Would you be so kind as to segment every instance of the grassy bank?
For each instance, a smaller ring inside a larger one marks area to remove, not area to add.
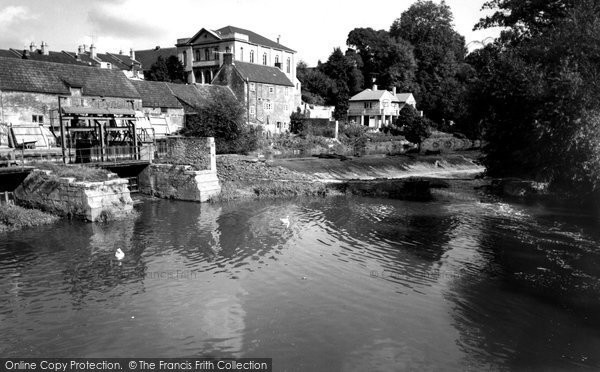
[[[26,227],[30,227],[53,223],[59,220],[58,216],[37,210],[25,208],[13,205],[7,204],[5,205],[0,205],[0,232],[6,232],[21,229]]]

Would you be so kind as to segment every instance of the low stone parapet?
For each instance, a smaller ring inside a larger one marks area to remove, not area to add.
[[[122,217],[131,213],[133,209],[133,204],[128,187],[127,179],[116,178],[95,182],[77,181],[73,178],[54,176],[51,171],[41,170],[33,170],[14,192],[15,201],[20,205],[43,210],[63,216],[79,217],[89,221],[95,221]]]

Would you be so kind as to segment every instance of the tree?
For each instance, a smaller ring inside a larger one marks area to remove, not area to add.
[[[292,113],[290,116],[290,131],[293,133],[297,134],[301,133],[304,129],[304,122],[305,116],[301,113],[301,109],[297,107],[297,111]]]
[[[348,101],[350,96],[358,92],[362,83],[362,76],[360,72],[357,68],[355,62],[352,58],[346,57],[340,48],[335,48],[326,63],[320,65],[318,69],[324,73],[333,83],[328,90],[327,99],[327,104],[335,105],[334,118],[341,119],[346,116],[348,108]]]
[[[594,0],[581,0],[572,6],[567,2],[549,2],[555,6],[560,3],[561,7],[551,9],[543,22],[522,13],[512,26],[510,38],[501,39],[495,47],[477,56],[475,67],[478,72],[477,83],[474,87],[487,107],[484,120],[486,145],[484,160],[489,173],[493,175],[519,175],[551,182],[553,186],[583,194],[598,191],[600,187],[600,163],[596,152],[600,139],[596,125],[599,121],[600,103],[597,98],[600,94],[600,86],[597,82],[600,75],[600,43],[597,36],[600,32],[600,4]],[[504,6],[503,10],[521,11],[525,8],[514,2],[506,1],[496,1],[492,2]],[[530,1],[531,5],[541,5]]]
[[[425,111],[430,118],[437,123],[441,123],[445,120],[457,121],[463,109],[460,99],[465,89],[464,82],[460,79],[466,53],[464,38],[453,29],[453,17],[449,6],[443,1],[439,4],[429,1],[419,0],[394,21],[390,29],[390,35],[398,40],[403,40],[411,44],[414,48],[414,57],[417,62],[415,78],[418,89],[414,90],[420,108]]]
[[[233,95],[225,91],[216,91],[204,105],[200,107],[194,107],[197,115],[189,115],[186,121],[186,125],[182,132],[184,136],[205,137],[215,137],[217,152],[221,153],[236,152],[246,152],[254,150],[257,144],[257,134],[245,126],[245,108]]]
[[[154,64],[152,64],[149,70],[145,75],[145,80],[156,81],[161,81],[179,83],[185,82],[185,73],[183,65],[176,56],[169,56],[166,60],[161,56],[159,56]]]
[[[430,130],[428,121],[421,116],[414,107],[407,105],[400,110],[399,116],[396,120],[395,125],[400,128],[402,134],[403,133],[407,140],[417,145],[420,151],[421,142],[430,135]]]
[[[302,100],[308,104],[325,105],[328,97],[328,93],[332,88],[334,84],[330,78],[317,68],[308,68],[306,64],[302,61],[300,61],[297,66],[297,77],[302,84]]]

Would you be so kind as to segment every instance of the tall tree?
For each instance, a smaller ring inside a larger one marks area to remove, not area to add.
[[[417,62],[416,81],[419,87],[415,93],[420,108],[433,120],[438,123],[449,120],[457,121],[463,103],[460,99],[465,88],[460,78],[460,73],[464,68],[464,59],[466,52],[464,38],[453,29],[453,16],[448,5],[443,0],[439,5],[429,0],[419,0],[394,21],[390,29],[390,35],[398,40],[404,40],[412,44]]]
[[[340,48],[335,48],[327,62],[317,67],[334,82],[328,92],[328,96],[327,103],[335,106],[334,116],[337,120],[346,116],[348,108],[348,101],[351,95],[358,92],[362,83],[362,75],[356,65],[355,60],[344,55]]]
[[[164,81],[168,82],[181,83],[185,82],[185,73],[183,65],[176,56],[169,56],[166,60],[161,56],[159,56],[154,64],[152,64],[149,70],[145,75],[145,80],[156,81]]]

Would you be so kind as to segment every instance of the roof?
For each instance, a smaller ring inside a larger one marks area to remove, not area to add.
[[[294,53],[295,51],[283,45],[269,39],[252,31],[240,28],[233,26],[226,26],[215,31],[221,36],[233,33],[239,33],[247,35],[250,43],[257,44],[270,47],[275,49],[279,49]]]
[[[361,92],[357,94],[350,98],[350,101],[377,101],[381,99],[385,95],[389,95],[393,102],[397,102],[397,98],[390,92],[386,90],[376,90],[366,89]]]
[[[237,61],[235,61],[233,65],[241,75],[243,79],[247,79],[251,82],[263,83],[270,84],[288,86],[295,86],[290,80],[279,68],[275,67]]]
[[[21,58],[12,50],[4,50],[0,49],[0,57],[13,58]]]
[[[58,63],[78,65],[86,65],[82,62],[77,60],[73,56],[63,52],[48,51],[48,54],[43,54],[40,48],[32,52],[26,50],[22,50],[11,49],[12,52],[19,58],[38,61],[53,62]]]
[[[120,70],[91,68],[81,65],[63,64],[22,59],[6,58],[0,57],[0,90],[54,94],[63,94],[70,95],[70,87],[81,87],[83,96],[96,96],[141,99],[139,94],[129,79]]]
[[[75,59],[78,59],[85,65],[97,67],[100,67],[101,63],[91,58],[88,53],[84,53],[78,54],[74,52],[69,52],[65,51],[64,53],[70,56]]]
[[[68,107],[62,107],[63,114],[84,115],[104,115],[135,116],[135,111],[132,109],[105,108],[88,107],[66,106]]]
[[[397,93],[396,96],[400,102],[406,102],[413,96],[412,93]],[[413,98],[414,100],[414,97]]]
[[[132,82],[142,99],[142,103],[144,107],[157,107],[178,108],[182,108],[182,106],[178,99],[175,97],[168,83],[164,82],[149,81],[141,80],[133,80]]]
[[[171,90],[172,94],[188,106],[195,107],[200,107],[205,106],[212,97],[218,92],[227,92],[233,96],[232,91],[227,87],[216,85],[210,85],[206,84],[202,85],[190,84],[181,84],[169,83],[168,86]]]
[[[165,60],[171,56],[177,56],[177,47],[167,48],[162,48],[158,47],[153,49],[147,50],[141,50],[135,51],[136,60],[140,62],[143,69],[148,71],[152,65],[157,61],[159,56],[162,56]]]

